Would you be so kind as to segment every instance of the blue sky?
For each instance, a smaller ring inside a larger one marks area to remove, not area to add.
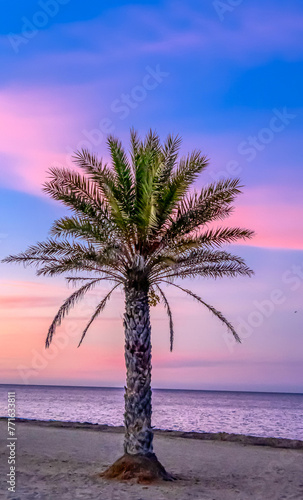
[[[200,147],[211,159],[210,167],[198,184],[207,183],[222,176],[239,175],[245,187],[231,222],[254,228],[257,234],[253,242],[235,249],[257,271],[254,279],[235,282],[196,283],[192,285],[235,322],[248,316],[255,308],[254,303],[267,300],[273,290],[280,289],[286,298],[238,349],[231,354],[222,338],[221,325],[193,304],[190,317],[179,319],[181,339],[185,319],[191,326],[193,348],[183,360],[184,341],[180,341],[172,355],[166,352],[166,319],[162,310],[157,313],[154,354],[155,366],[165,361],[179,364],[176,372],[159,368],[155,380],[159,386],[182,386],[200,388],[232,388],[303,391],[298,352],[302,352],[302,281],[295,291],[282,277],[295,266],[303,266],[302,154],[303,4],[298,1],[242,1],[234,8],[231,2],[199,1],[177,2],[81,2],[77,0],[40,2],[25,0],[7,4],[0,20],[0,50],[2,65],[0,84],[0,237],[0,257],[23,249],[28,245],[45,238],[53,219],[63,214],[64,210],[46,198],[41,189],[48,168],[53,164],[71,166],[70,152],[84,145],[106,157],[106,133],[110,129],[127,143],[130,126],[135,126],[143,135],[150,127],[156,128],[163,139],[169,132],[178,133],[183,137],[182,151]],[[54,296],[64,297],[68,292],[62,279],[50,280],[36,278],[33,270],[1,265],[3,326],[1,334],[5,353],[3,381],[21,381],[18,366],[32,364],[32,350],[42,348],[46,328],[56,310]],[[98,320],[79,362],[84,362],[83,380],[91,384],[123,384],[123,365],[115,357],[122,346],[120,298],[113,309],[116,340],[99,339],[98,330],[103,320]],[[31,383],[79,383],[73,359],[73,343],[52,362],[30,379]],[[214,360],[220,367],[216,373],[189,369],[189,360],[196,364],[197,347],[197,329],[203,319],[206,331],[200,359]],[[29,293],[33,302],[42,294],[51,306],[45,308],[45,302],[31,315],[22,305],[22,296],[28,301]],[[108,372],[98,368],[107,356],[117,367],[117,376],[112,380]],[[98,357],[90,362],[91,372],[84,358],[89,354],[90,342],[98,347]],[[17,319],[24,316],[29,334],[26,340],[19,328]],[[14,342],[28,342],[29,350],[14,354]],[[239,383],[239,362],[248,367]],[[253,370],[263,362],[264,380]],[[60,365],[61,354],[71,371],[64,371]],[[179,300],[172,294],[172,306]],[[217,336],[215,344],[208,331]]]

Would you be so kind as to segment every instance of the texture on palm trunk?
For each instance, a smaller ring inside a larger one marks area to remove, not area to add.
[[[124,452],[130,454],[145,454],[153,452],[153,434],[151,428],[151,415],[152,411],[151,400],[151,332],[148,298],[147,290],[137,290],[133,287],[125,290],[125,298],[126,310],[124,316],[125,340],[126,384],[125,393],[125,433]]]
[[[151,424],[151,333],[149,307],[162,301],[169,317],[170,349],[173,349],[174,331],[172,313],[167,297],[160,285],[171,285],[189,295],[203,305],[225,325],[236,341],[240,340],[233,326],[220,312],[201,297],[176,283],[176,280],[199,277],[210,278],[249,276],[253,273],[241,258],[219,247],[253,236],[253,231],[236,227],[214,227],[214,223],[228,217],[232,211],[232,205],[241,187],[238,179],[226,179],[195,190],[192,185],[207,166],[208,160],[199,150],[179,159],[180,137],[169,136],[163,145],[156,133],[150,131],[142,141],[132,129],[130,151],[128,156],[119,141],[113,137],[107,138],[112,165],[107,165],[86,150],[77,151],[73,159],[84,174],[63,168],[52,168],[44,189],[52,198],[61,202],[71,210],[72,214],[55,221],[51,230],[51,238],[28,248],[24,253],[7,257],[4,261],[36,266],[38,275],[57,275],[69,273],[67,279],[70,284],[83,283],[61,306],[50,327],[46,340],[46,348],[50,344],[57,328],[69,311],[89,290],[106,281],[114,284],[100,301],[80,339],[81,344],[90,326],[103,310],[113,291],[121,286],[125,293],[125,356],[127,375],[125,398],[125,455],[107,470],[107,477],[152,479],[169,477],[153,452],[153,436]]]

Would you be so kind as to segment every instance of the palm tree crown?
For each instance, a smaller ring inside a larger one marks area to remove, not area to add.
[[[75,303],[102,280],[112,281],[114,286],[98,305],[80,340],[80,345],[91,323],[100,314],[114,289],[121,285],[125,288],[147,291],[150,305],[162,300],[168,313],[170,326],[170,347],[173,348],[173,324],[170,306],[160,283],[170,284],[182,290],[203,304],[227,326],[238,342],[240,340],[234,328],[222,314],[191,291],[175,283],[175,279],[201,276],[213,278],[242,275],[250,276],[252,272],[241,258],[218,248],[225,244],[252,237],[253,232],[247,229],[219,227],[215,229],[209,225],[230,216],[234,199],[240,192],[239,179],[229,179],[210,184],[198,191],[192,191],[192,184],[207,166],[209,160],[199,151],[194,151],[186,157],[179,159],[180,137],[169,136],[162,146],[157,134],[150,131],[143,142],[132,129],[130,155],[126,154],[120,141],[113,137],[107,139],[112,165],[107,165],[86,150],[78,151],[73,158],[82,173],[64,168],[50,168],[50,178],[44,185],[45,192],[71,209],[72,214],[55,221],[51,229],[51,237],[45,241],[30,247],[23,253],[5,258],[5,262],[21,262],[37,266],[37,275],[56,275],[69,272],[68,281],[85,283],[64,302],[51,324],[46,341],[46,347],[50,345],[56,328]],[[76,275],[81,271],[92,273],[93,277]]]
[[[191,291],[176,284],[174,280],[198,276],[215,278],[224,276],[251,275],[251,271],[242,259],[218,248],[225,244],[252,237],[253,232],[246,229],[219,227],[215,229],[209,224],[227,217],[232,212],[232,204],[240,189],[239,180],[226,180],[211,184],[196,192],[192,190],[192,184],[207,165],[207,159],[197,150],[178,160],[180,138],[169,136],[163,146],[156,134],[150,131],[143,141],[131,130],[131,148],[129,158],[117,138],[109,137],[108,142],[112,166],[107,165],[86,150],[78,151],[74,157],[75,162],[85,175],[63,168],[51,168],[49,180],[43,188],[51,197],[62,202],[74,213],[55,221],[51,230],[52,237],[46,241],[30,247],[26,252],[5,258],[6,262],[19,262],[36,265],[38,275],[56,275],[70,272],[67,281],[76,283],[82,280],[82,286],[64,302],[51,324],[46,340],[46,347],[50,345],[56,328],[75,303],[102,280],[113,281],[113,287],[100,302],[82,334],[80,345],[90,325],[103,309],[115,288],[122,285],[125,293],[125,311],[124,315],[126,375],[124,424],[125,428],[124,455],[103,473],[104,477],[134,478],[143,474],[146,480],[161,478],[172,479],[158,460],[153,451],[151,368],[151,341],[150,306],[162,300],[169,316],[171,350],[173,346],[173,323],[170,305],[160,285],[166,283],[181,289],[204,305],[224,323],[239,342],[239,337],[230,322],[217,310]]]

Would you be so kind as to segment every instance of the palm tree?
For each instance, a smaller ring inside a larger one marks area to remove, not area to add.
[[[125,426],[124,456],[108,469],[107,476],[130,477],[139,473],[145,477],[169,477],[153,452],[153,433],[151,423],[151,339],[150,306],[162,301],[168,313],[170,333],[170,350],[173,348],[174,333],[171,309],[161,284],[168,284],[178,288],[198,301],[208,309],[224,324],[239,343],[239,338],[231,323],[217,310],[191,291],[177,284],[174,280],[197,277],[214,278],[229,276],[250,276],[252,272],[241,258],[218,248],[225,244],[252,237],[253,232],[243,228],[209,227],[213,222],[230,216],[233,202],[241,187],[238,179],[229,179],[210,184],[197,191],[192,190],[192,184],[207,166],[209,160],[198,150],[178,160],[180,138],[169,135],[163,146],[156,133],[150,131],[142,142],[135,131],[131,129],[131,145],[128,157],[120,141],[113,137],[107,139],[112,165],[107,165],[86,150],[78,151],[73,158],[80,170],[74,171],[64,168],[50,168],[50,178],[44,185],[45,192],[71,209],[71,214],[54,222],[49,239],[30,247],[23,253],[5,258],[5,262],[19,262],[37,267],[37,275],[55,275],[70,273],[66,281],[83,284],[61,306],[48,331],[46,347],[51,343],[56,329],[69,311],[87,292],[104,280],[112,282],[113,286],[98,305],[79,341],[80,345],[93,321],[98,317],[115,289],[121,285],[125,293],[125,311],[124,316],[126,377],[124,422]]]

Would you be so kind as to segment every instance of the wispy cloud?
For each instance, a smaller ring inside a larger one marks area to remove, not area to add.
[[[0,295],[0,309],[5,309],[3,310],[12,309],[29,308],[33,308],[58,305],[58,298],[54,297],[27,296],[23,296],[1,297]]]
[[[239,199],[236,210],[228,223],[244,226],[248,226],[254,229],[256,233],[255,237],[248,243],[256,246],[276,248],[285,248],[297,250],[303,250],[303,208],[301,198],[301,191],[299,188],[295,189],[283,188],[280,186],[268,186],[246,189],[243,197]]]
[[[15,189],[38,194],[41,193],[41,185],[45,180],[46,172],[53,163],[66,163],[67,147],[78,134],[78,126],[80,129],[81,117],[85,122],[85,114],[79,105],[73,105],[76,100],[75,89],[71,88],[64,89],[52,88],[45,89],[39,88],[21,89],[17,87],[0,92],[0,152],[2,156],[1,169],[3,173],[1,177],[1,184]],[[66,100],[66,94],[70,96],[67,104]]]
[[[173,29],[163,20],[158,19],[159,27],[165,23],[166,30],[162,29],[162,35],[157,42],[143,46],[142,50],[167,51],[180,47],[191,50],[201,50],[206,57],[212,57],[215,52],[220,59],[227,56],[239,60],[246,65],[251,65],[261,60],[265,60],[273,55],[285,57],[291,60],[302,57],[303,51],[302,46],[299,42],[302,36],[303,28],[303,17],[301,12],[291,12],[286,8],[282,14],[281,9],[254,5],[244,9],[239,9],[234,13],[235,21],[232,27],[228,24],[222,25],[215,19],[206,18],[193,9],[188,14],[189,27],[181,32]],[[283,31],[283,37],[280,36]]]

